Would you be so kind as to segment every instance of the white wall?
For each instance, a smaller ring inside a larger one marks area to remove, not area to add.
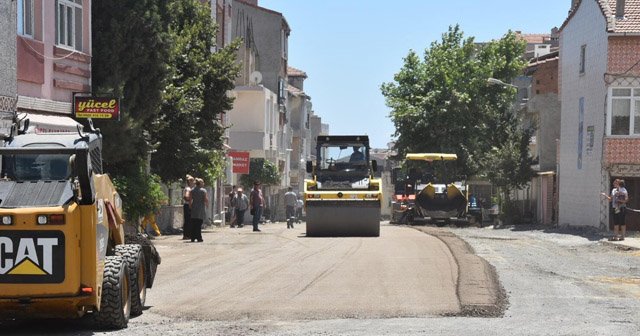
[[[272,136],[274,148],[277,149],[278,119],[277,99],[276,94],[263,87],[259,86],[252,87],[237,87],[234,91],[235,99],[233,109],[227,113],[230,127],[229,136],[229,145],[232,150],[244,150],[251,151],[251,157],[255,157],[270,158],[270,135]]]
[[[606,95],[606,88],[603,77],[607,67],[607,44],[606,21],[596,1],[583,1],[576,13],[560,34],[561,123],[559,177],[559,224],[577,226],[599,226],[601,204],[600,189],[602,177],[602,142],[604,126],[604,115]],[[578,170],[579,110],[579,100],[582,96],[584,100],[584,118],[582,136],[582,168]],[[587,126],[595,126],[595,141],[591,155],[587,154]],[[581,45],[586,45],[586,65],[584,74],[579,73]]]

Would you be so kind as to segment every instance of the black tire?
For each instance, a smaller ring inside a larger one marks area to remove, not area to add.
[[[120,256],[107,256],[105,263],[101,301],[99,311],[94,312],[94,321],[97,327],[103,329],[119,329],[126,328],[128,323],[131,305],[131,293],[126,261]]]
[[[146,288],[152,288],[154,281],[157,267],[161,262],[160,256],[152,242],[148,239],[146,235],[138,233],[139,234],[125,236],[125,244],[138,244],[142,246],[145,259],[146,277]]]
[[[123,257],[127,262],[131,288],[131,315],[136,316],[141,315],[143,311],[146,298],[146,272],[147,274],[145,259],[142,246],[138,244],[126,244],[116,246],[115,254]]]

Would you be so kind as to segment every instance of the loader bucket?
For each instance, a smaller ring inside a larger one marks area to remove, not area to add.
[[[440,218],[445,214],[448,216],[456,216],[461,213],[463,213],[467,203],[466,198],[459,188],[453,184],[447,184],[445,192],[437,193],[434,185],[429,184],[420,191],[416,197],[416,203],[424,214],[430,217]]]
[[[352,236],[371,236],[375,237],[379,236],[380,230],[380,217],[381,213],[379,201],[322,201],[318,202],[307,202],[306,211],[306,236],[313,237]]]

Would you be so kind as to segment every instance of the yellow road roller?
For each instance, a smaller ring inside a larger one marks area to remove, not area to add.
[[[307,172],[312,174],[312,179],[305,180],[304,191],[304,197],[306,214],[306,236],[379,236],[382,193],[381,188],[381,180],[373,175],[377,170],[377,162],[370,159],[369,137],[365,135],[323,135],[317,137],[316,162],[308,161],[306,167]]]

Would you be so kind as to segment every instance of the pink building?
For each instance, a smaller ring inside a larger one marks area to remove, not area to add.
[[[72,114],[73,92],[91,92],[91,0],[17,0],[17,38],[16,36],[18,112],[24,112],[44,114]]]

